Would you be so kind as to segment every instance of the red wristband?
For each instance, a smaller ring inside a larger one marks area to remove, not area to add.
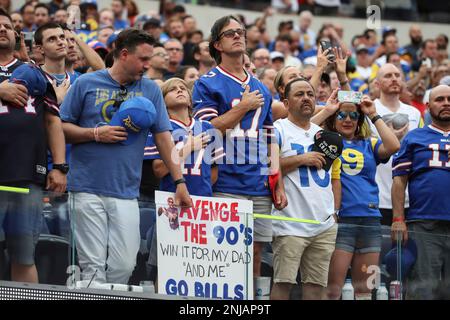
[[[394,217],[392,220],[392,222],[404,222],[404,220],[405,222],[404,217]]]

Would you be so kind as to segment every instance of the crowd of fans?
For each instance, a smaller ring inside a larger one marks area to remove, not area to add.
[[[265,21],[274,12],[269,8],[253,22],[238,16],[227,16],[216,21],[208,35],[197,28],[197,17],[190,15],[182,5],[162,1],[163,11],[141,14],[134,0],[112,0],[110,7],[99,8],[95,0],[54,0],[48,3],[28,0],[17,12],[10,12],[9,1],[0,1],[0,150],[0,184],[30,188],[36,201],[30,207],[22,194],[0,198],[0,223],[3,227],[0,240],[10,254],[12,281],[39,282],[32,259],[39,232],[36,222],[42,211],[39,186],[61,193],[68,189],[77,211],[75,222],[76,243],[83,279],[111,282],[126,283],[134,268],[139,245],[139,210],[148,210],[155,215],[154,190],[175,191],[175,205],[190,205],[188,195],[228,197],[253,200],[254,212],[319,220],[319,227],[255,221],[254,276],[259,276],[263,244],[273,242],[274,288],[272,299],[287,299],[300,269],[304,299],[339,299],[349,265],[356,292],[361,298],[369,293],[364,265],[379,264],[381,245],[381,225],[392,226],[393,238],[407,231],[405,221],[426,219],[437,225],[408,224],[415,230],[450,236],[448,204],[433,203],[437,211],[421,217],[417,210],[418,192],[405,192],[408,173],[412,171],[409,147],[416,142],[408,132],[430,125],[448,141],[450,66],[447,34],[436,34],[434,38],[423,39],[421,25],[415,24],[409,28],[410,44],[400,48],[395,28],[385,26],[380,34],[371,28],[353,36],[350,44],[343,41],[344,28],[333,17],[318,30],[311,29],[314,13],[337,16],[341,1],[272,1],[274,6],[287,12],[299,12],[298,21],[280,22],[276,38],[269,37]],[[422,299],[449,298],[450,274],[448,239],[429,247],[426,238],[415,238],[419,252],[430,251],[433,255],[419,257],[409,297]],[[212,163],[198,162],[198,156],[213,139],[212,129],[229,138],[250,140],[263,132],[266,143],[258,146],[271,161],[248,162],[252,155],[245,155],[243,166],[221,162],[227,151],[216,147],[210,156]],[[108,125],[123,103],[135,108],[139,98],[150,100],[158,116],[157,122],[147,124],[145,135],[129,146],[126,154],[116,147],[126,141],[128,136],[124,127]],[[309,149],[324,131],[343,137],[343,154],[329,167],[325,154]],[[449,144],[430,144],[434,168],[448,161]],[[409,1],[406,7],[386,3],[384,10],[400,20],[403,11],[422,5],[420,1]],[[156,234],[152,228],[145,236],[150,245],[150,265],[156,266]],[[353,91],[365,95],[360,102],[338,101],[339,91]],[[448,163],[440,172],[439,195],[449,188]],[[21,121],[24,115],[34,114],[38,120],[24,136],[18,134],[31,120]],[[28,222],[14,223],[10,213],[33,211],[33,218],[18,217]],[[25,240],[10,236],[21,227],[32,230]],[[176,145],[176,157],[187,165],[182,172],[169,156]],[[12,201],[18,205],[13,209],[4,205]],[[362,227],[344,229],[345,224]],[[179,133],[171,139],[168,131]],[[399,158],[391,157],[399,150]],[[32,135],[32,143],[25,142]]]

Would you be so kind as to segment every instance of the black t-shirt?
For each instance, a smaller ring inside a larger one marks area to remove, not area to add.
[[[44,185],[47,172],[47,139],[45,125],[45,112],[50,112],[59,116],[59,110],[56,100],[55,94],[51,85],[46,79],[40,68],[33,65],[26,65],[26,73],[35,73],[40,82],[45,80],[46,84],[40,94],[34,93],[32,97],[30,94],[26,107],[17,107],[0,100],[0,183],[12,185],[25,182],[31,182]],[[4,70],[0,82],[10,78],[14,70],[24,63],[17,62],[9,66],[8,70]]]

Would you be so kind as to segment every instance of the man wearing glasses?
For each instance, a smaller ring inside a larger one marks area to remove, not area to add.
[[[271,63],[270,54],[269,50],[265,48],[259,48],[254,51],[252,55],[251,54],[252,61],[257,69],[262,68],[266,68],[271,67]]]
[[[148,128],[141,130],[133,143],[121,144],[127,140],[128,132],[121,126],[107,125],[121,101],[140,96],[147,98],[154,104],[156,111],[156,119],[150,128],[161,156],[169,170],[176,185],[175,204],[179,206],[191,206],[191,201],[179,166],[175,164],[178,159],[171,159],[171,154],[174,147],[169,131],[171,127],[160,90],[154,82],[142,77],[149,67],[149,63],[153,50],[154,39],[142,31],[128,28],[117,36],[114,63],[110,69],[98,71],[81,76],[71,87],[61,107],[61,117],[64,122],[63,127],[68,142],[73,143],[69,176],[69,196],[74,209],[73,216],[76,243],[83,280],[92,279],[101,283],[121,283],[126,284],[134,268],[140,243],[138,199],[144,147],[149,132]]]
[[[169,61],[169,56],[163,45],[157,42],[154,46],[153,53],[150,60],[150,65],[146,75],[153,80],[159,80],[163,81],[163,75],[167,72]]]
[[[178,70],[183,60],[184,56],[183,46],[181,42],[175,38],[171,38],[173,39],[169,39],[164,45],[164,49],[165,48],[169,56],[169,64],[168,69],[164,75],[164,80],[167,80],[173,77]]]
[[[271,140],[273,136],[273,125],[271,109],[271,94],[264,85],[243,68],[243,56],[246,49],[245,28],[234,16],[225,16],[216,21],[211,30],[211,39],[209,46],[211,55],[219,65],[196,81],[193,92],[194,108],[194,115],[201,120],[210,120],[214,127],[224,134],[224,148],[226,148],[227,158],[225,163],[219,164],[219,171],[217,183],[213,186],[214,196],[252,200],[254,213],[271,214],[272,202],[268,185],[268,174],[278,174],[278,150]],[[272,242],[272,231],[271,220],[257,219],[254,225],[254,261],[253,268],[255,277],[260,276],[261,253],[264,242]],[[278,208],[282,208],[287,205],[283,185],[279,183],[276,188],[276,200],[274,204]]]

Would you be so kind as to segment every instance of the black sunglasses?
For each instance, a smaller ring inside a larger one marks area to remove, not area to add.
[[[355,121],[358,120],[360,115],[359,112],[353,111],[354,112],[339,111],[337,114],[336,119],[340,121],[342,121],[344,120],[349,116],[351,120]]]
[[[128,94],[127,89],[125,86],[120,86],[119,92],[117,97],[115,98],[113,106],[114,110],[114,111],[118,111],[122,103],[124,102],[127,95]]]
[[[246,30],[244,29],[240,29],[240,28],[238,29],[233,29],[227,30],[219,34],[218,38],[219,40],[223,37],[228,38],[233,38],[236,33],[241,37],[246,35]]]

